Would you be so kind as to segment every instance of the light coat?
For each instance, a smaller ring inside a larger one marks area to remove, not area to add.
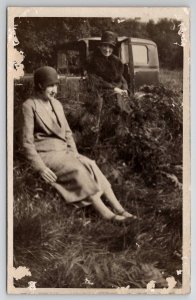
[[[98,167],[95,162],[84,156],[78,154],[76,146],[72,136],[72,133],[65,116],[63,108],[60,102],[54,99],[51,101],[51,105],[56,118],[53,118],[52,114],[46,108],[42,99],[32,97],[24,102],[22,107],[23,117],[23,127],[22,134],[23,146],[26,157],[35,171],[41,172],[48,167],[57,175],[57,182],[52,184],[64,198],[69,203],[87,199],[90,196],[99,192],[103,193],[110,185],[109,183]]]

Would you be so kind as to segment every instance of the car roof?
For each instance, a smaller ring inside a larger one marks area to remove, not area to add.
[[[151,40],[139,38],[130,37],[132,43],[139,43],[146,44],[150,44],[157,45]],[[77,41],[93,41],[93,40],[97,41],[101,40],[101,37],[90,37],[86,38],[82,38]],[[129,37],[125,36],[120,36],[122,37],[118,37],[118,41],[121,42],[126,39],[129,38]]]

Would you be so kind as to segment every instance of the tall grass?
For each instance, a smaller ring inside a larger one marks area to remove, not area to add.
[[[28,281],[36,281],[36,287],[47,288],[114,288],[129,286],[131,288],[145,288],[148,282],[152,280],[156,281],[156,287],[167,287],[166,277],[173,276],[177,282],[177,287],[181,287],[182,280],[181,275],[177,275],[177,270],[182,269],[182,191],[169,178],[167,182],[161,180],[154,186],[147,186],[140,173],[133,173],[128,165],[120,161],[115,165],[109,167],[107,161],[102,159],[108,155],[107,150],[103,150],[98,160],[99,165],[112,184],[117,196],[126,209],[139,217],[140,221],[120,225],[113,222],[103,220],[91,207],[81,208],[66,204],[62,198],[50,187],[34,175],[24,161],[18,150],[19,145],[15,144],[14,191],[14,267],[24,266],[30,269],[32,276],[15,281],[15,287],[28,287]],[[179,91],[182,87],[181,76],[178,72],[161,71],[161,82],[171,88],[171,80],[168,80],[169,76],[175,81],[175,89]],[[67,91],[71,99],[69,103],[70,109],[75,107],[70,106],[73,100],[78,101],[76,87],[73,92],[71,88]],[[120,171],[123,177],[114,172],[115,168]]]
[[[183,88],[183,74],[182,70],[175,70],[161,69],[159,78],[160,82],[161,83],[168,88],[172,90],[176,90],[180,92],[182,92]]]

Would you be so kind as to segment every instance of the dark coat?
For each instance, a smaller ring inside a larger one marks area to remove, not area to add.
[[[60,192],[67,202],[73,202],[85,199],[89,196],[97,193],[98,192],[104,192],[110,185],[106,178],[101,172],[94,161],[91,160],[84,156],[79,155],[69,126],[64,114],[63,108],[60,102],[54,99],[51,103],[54,112],[56,116],[56,121],[47,110],[43,103],[42,99],[35,98],[32,97],[24,102],[22,107],[23,115],[23,133],[22,131],[23,146],[26,157],[34,169],[40,172],[48,166],[57,176],[57,182],[52,185]]]
[[[109,89],[113,90],[116,87],[127,90],[128,88],[127,83],[123,76],[124,68],[124,67],[120,59],[116,56],[112,54],[108,57],[104,56],[98,48],[88,60],[86,64],[86,68],[90,76],[94,76],[94,78],[93,78],[96,82],[98,88]]]
[[[99,48],[96,49],[96,50],[88,60],[86,64],[86,69],[89,75],[87,82],[88,87],[88,91],[92,92],[93,97],[97,99],[98,107],[97,109],[98,119],[96,126],[100,128],[101,119],[101,115],[103,115],[103,108],[105,105],[105,109],[108,113],[111,109],[120,112],[124,112],[129,115],[131,111],[130,104],[130,98],[127,96],[123,96],[115,93],[113,88],[117,87],[123,90],[128,90],[128,86],[126,81],[123,76],[124,70],[124,66],[121,61],[118,57],[112,54],[109,57],[103,56]]]

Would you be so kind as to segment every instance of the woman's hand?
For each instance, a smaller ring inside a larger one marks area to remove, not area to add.
[[[57,178],[57,177],[53,171],[48,168],[47,168],[43,170],[40,174],[43,179],[48,183],[52,183],[56,182]]]
[[[128,91],[126,90],[121,90],[123,91],[123,95],[126,96],[128,96]]]
[[[123,96],[124,95],[125,96],[129,95],[128,94],[127,90],[123,90],[117,87],[115,87],[114,90],[115,93],[118,94],[122,95]]]

